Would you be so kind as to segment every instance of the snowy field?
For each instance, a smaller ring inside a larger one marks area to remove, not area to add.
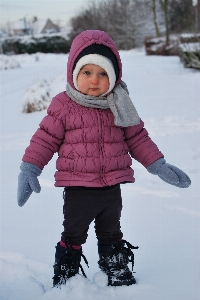
[[[89,262],[89,269],[82,263],[88,278],[86,279],[80,275],[70,279],[62,289],[52,289],[52,282],[55,245],[60,239],[63,218],[62,211],[62,188],[54,188],[55,156],[47,166],[39,178],[42,188],[41,194],[33,194],[24,207],[17,207],[17,179],[22,156],[41,119],[45,116],[45,111],[27,114],[23,113],[22,102],[34,94],[39,97],[39,90],[32,88],[46,82],[51,97],[65,88],[65,74],[67,55],[41,54],[13,56],[15,62],[6,64],[16,67],[0,71],[1,103],[1,235],[1,273],[0,300],[112,300],[200,300],[200,196],[200,72],[190,69],[185,69],[177,57],[165,57],[147,56],[141,51],[121,51],[123,66],[123,80],[127,83],[132,99],[152,138],[157,144],[168,162],[182,169],[191,177],[192,185],[187,189],[180,189],[169,185],[149,173],[138,162],[132,161],[135,171],[136,183],[122,185],[123,209],[121,224],[125,239],[139,248],[135,252],[135,276],[138,284],[128,287],[106,287],[104,276],[99,271],[97,263],[98,259],[94,225],[90,226],[87,243],[83,247],[84,254]]]

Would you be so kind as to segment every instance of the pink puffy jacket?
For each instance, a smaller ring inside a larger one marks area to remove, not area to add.
[[[134,182],[133,171],[131,167],[132,161],[131,156],[146,167],[163,156],[151,139],[150,139],[142,121],[138,125],[125,128],[115,126],[113,114],[110,109],[105,109],[87,108],[79,105],[69,98],[65,91],[54,97],[47,111],[47,116],[41,121],[39,129],[35,132],[23,157],[23,161],[31,163],[42,169],[51,159],[54,153],[58,152],[58,158],[56,163],[55,186],[81,186],[100,187],[125,182]],[[94,43],[98,43],[103,44],[110,48],[116,56],[118,62],[120,73],[116,83],[117,85],[121,79],[121,63],[118,51],[111,38],[105,32],[89,30],[82,33],[77,37],[72,44],[68,60],[67,76],[69,84],[74,88],[72,77],[73,64],[77,56],[84,48]]]

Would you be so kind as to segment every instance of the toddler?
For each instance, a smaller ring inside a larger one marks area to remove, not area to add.
[[[96,236],[98,241],[99,267],[108,277],[108,285],[115,286],[130,285],[137,282],[128,266],[129,261],[133,263],[134,256],[132,249],[136,248],[124,239],[120,224],[122,205],[120,183],[134,183],[134,173],[131,167],[132,158],[138,161],[151,173],[158,176],[163,180],[168,183],[181,188],[187,188],[191,183],[189,177],[181,170],[167,163],[156,145],[150,138],[129,96],[126,84],[121,80],[122,74],[122,66],[119,53],[112,39],[107,33],[97,30],[87,30],[78,35],[72,43],[68,59],[67,72],[67,84],[66,91],[60,93],[53,98],[45,116],[31,140],[22,159],[18,188],[18,206],[23,206],[33,191],[39,193],[41,189],[37,178],[56,152],[58,152],[58,158],[56,164],[55,187],[64,187],[64,205],[63,209],[64,217],[64,230],[56,247],[53,282],[53,286],[57,287],[65,283],[67,279],[77,274],[80,267],[84,276],[85,274],[80,263],[82,258],[88,263],[82,252],[82,246],[86,241],[89,226],[94,219]]]

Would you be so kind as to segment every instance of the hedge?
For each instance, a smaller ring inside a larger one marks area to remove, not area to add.
[[[28,53],[30,54],[39,52],[46,53],[68,53],[70,49],[70,43],[67,39],[66,37],[59,35],[46,35],[42,36],[38,36],[40,37],[33,36],[11,37],[4,40],[2,44],[3,52],[5,54],[19,54]]]

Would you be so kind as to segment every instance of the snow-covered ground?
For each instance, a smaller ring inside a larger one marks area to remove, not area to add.
[[[123,79],[127,84],[133,101],[151,136],[165,155],[166,161],[181,168],[191,177],[192,185],[187,189],[181,189],[168,185],[149,173],[138,162],[132,161],[136,179],[134,184],[122,185],[123,207],[121,222],[124,238],[134,245],[140,247],[135,253],[135,267],[137,284],[129,287],[106,287],[104,276],[99,272],[97,263],[98,259],[96,241],[93,223],[90,227],[87,243],[82,247],[89,262],[89,269],[82,263],[88,278],[86,279],[80,275],[70,279],[62,289],[52,289],[52,282],[55,247],[60,238],[63,218],[62,211],[62,188],[54,188],[55,156],[46,167],[39,179],[42,187],[41,194],[33,194],[24,207],[18,207],[16,197],[18,172],[22,156],[41,119],[45,116],[45,111],[27,114],[22,113],[24,97],[31,88],[41,82],[47,81],[51,96],[65,89],[65,74],[67,55],[41,54],[13,56],[14,60],[18,62],[21,68],[2,70],[0,74],[1,100],[1,254],[0,300],[7,300],[105,300],[109,299],[128,300],[195,300],[200,299],[200,183],[200,72],[184,68],[177,57],[167,57],[145,56],[143,51],[131,51],[121,51],[123,66]]]
[[[0,55],[0,70],[4,70],[11,69],[20,68],[20,64],[12,57],[10,55],[10,57],[6,55]]]

